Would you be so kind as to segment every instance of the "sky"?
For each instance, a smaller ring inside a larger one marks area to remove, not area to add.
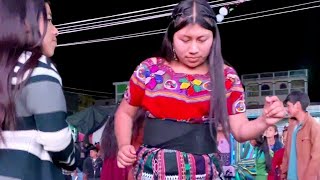
[[[320,7],[291,13],[227,23],[219,25],[221,36],[223,56],[237,71],[239,75],[253,73],[305,69],[309,69],[309,95],[312,102],[320,102],[320,87],[319,83],[320,73],[320,28],[317,24],[320,18]],[[114,93],[113,82],[127,81],[138,64],[145,59],[154,55],[160,48],[163,34],[149,36],[79,45],[57,47],[55,55],[51,58],[56,62],[65,87],[107,92]],[[66,1],[52,1],[53,22],[58,25],[64,23],[107,16],[177,3],[179,1],[157,0],[139,1],[139,6],[133,1],[125,0],[112,2],[112,4],[105,5],[105,1],[100,0],[90,1],[81,1],[70,0]],[[124,35],[166,28],[170,20],[168,16],[150,20],[78,32],[58,35],[58,43],[62,44]],[[311,3],[313,0],[253,0],[236,6],[227,17],[236,17],[240,15],[305,3]],[[319,2],[300,7],[305,8],[314,5],[320,6]],[[219,8],[214,8],[215,12],[219,12]]]

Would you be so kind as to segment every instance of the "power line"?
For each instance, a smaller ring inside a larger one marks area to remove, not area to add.
[[[71,43],[67,43],[58,45],[58,47],[69,46],[85,44],[95,43],[97,42],[101,42],[117,40],[132,38],[137,37],[142,37],[159,34],[163,34],[166,30],[167,29],[158,29],[160,30],[146,31],[148,32],[137,33],[126,35],[117,36],[113,37],[99,39],[83,41]]]
[[[171,11],[167,13],[158,14],[156,15],[143,17],[126,20],[118,21],[116,22],[104,23],[96,25],[91,25],[83,27],[72,28],[68,29],[63,29],[58,33],[60,34],[64,34],[89,30],[106,27],[124,24],[135,22],[143,21],[147,20],[160,18],[169,16],[171,15]],[[239,4],[239,0],[235,0],[235,1],[228,2],[217,4],[211,5],[212,8],[217,7],[233,5]],[[250,1],[252,0],[242,0],[243,2]],[[142,16],[140,15],[134,15],[136,16],[131,16],[133,17]],[[130,17],[125,17],[123,18],[119,18],[122,19],[126,19]],[[106,20],[109,21],[114,21],[112,20]],[[165,11],[161,11],[159,12],[164,12]],[[158,12],[154,12],[157,13],[159,13]],[[83,26],[85,25],[80,25]]]
[[[158,29],[160,30],[146,31],[148,32],[137,33],[126,35],[112,37],[99,39],[84,41],[77,42],[71,43],[62,44],[58,45],[58,47],[69,46],[85,44],[93,43],[98,42],[103,42],[117,40],[131,38],[144,36],[148,36],[157,34],[161,34],[165,32],[166,29]],[[280,12],[275,13],[271,13],[263,15],[250,17],[246,18],[243,18],[232,20],[227,21],[219,23],[220,24],[225,24],[233,22],[237,22],[247,20],[265,17],[282,14],[294,12],[311,9],[320,7],[320,5],[315,5],[317,6],[312,6],[304,8],[297,9]],[[261,12],[269,12],[278,10],[281,8],[277,8],[277,9],[270,10],[247,14],[245,15],[239,15],[242,17],[248,16],[254,14],[261,14]],[[294,7],[301,6],[301,3],[300,5],[296,5],[292,6],[284,7],[282,9],[290,7]],[[235,18],[240,16],[235,16],[237,17],[227,18],[226,19],[226,20]],[[304,5],[307,4],[311,4],[309,3],[304,3]],[[320,2],[320,1],[314,1],[314,3],[316,2]]]
[[[317,3],[319,3],[320,1],[318,0],[319,1],[314,1],[306,3],[299,4],[295,5],[288,6],[274,9],[262,11],[253,13],[249,13],[249,14],[242,15],[231,17],[225,18],[228,19],[240,18],[241,17],[255,15],[264,13],[280,10],[294,8],[298,7],[312,4]]]
[[[128,12],[114,15],[101,17],[89,19],[77,21],[66,23],[56,25],[56,27],[67,26],[67,25],[78,24],[86,22],[94,21],[104,19],[117,17],[121,16],[125,16],[138,13],[142,13],[144,12],[156,10],[156,9],[169,8],[174,6],[178,4],[172,4],[170,5],[163,6],[152,8],[141,10]],[[211,3],[223,1],[225,0],[215,0],[217,1],[212,1]]]
[[[86,23],[82,23],[68,26],[59,27],[58,30],[62,32],[65,31],[67,30],[65,29],[73,29],[78,27],[82,27],[92,25],[104,23],[117,21],[131,18],[130,19],[143,16],[157,14],[162,13],[166,13],[167,14],[163,15],[166,16],[170,15],[170,11],[171,13],[172,9],[170,8],[167,9],[158,11],[154,11],[146,13],[144,13],[128,16],[118,18],[114,18],[106,20],[90,22]],[[209,4],[222,1],[226,1],[224,0],[219,0],[215,1],[209,2]],[[167,6],[171,6],[173,5],[169,5]],[[168,13],[166,12],[169,12],[169,15]]]
[[[96,95],[84,93],[81,93],[69,91],[64,90],[64,92],[72,94],[83,95],[88,96],[101,98],[106,99],[111,99],[111,97],[105,96]]]
[[[154,19],[167,16],[167,15],[171,13],[164,13],[166,14],[162,14],[150,16],[139,18],[134,19],[130,20],[125,20],[117,22],[106,23],[101,25],[96,25],[84,27],[76,28],[70,30],[60,31],[59,30],[59,35],[64,34],[76,32],[78,32],[82,31],[95,29],[107,27],[118,25],[130,23],[142,21],[153,19]]]
[[[84,20],[77,21],[66,23],[56,25],[56,27],[67,26],[67,25],[78,24],[88,22],[104,19],[117,17],[122,16],[126,16],[132,14],[144,12],[157,9],[161,9],[162,8],[174,6],[176,4],[171,4],[173,5],[170,5],[159,7],[147,9],[136,11],[135,11],[124,13],[108,16],[101,17],[95,18]]]
[[[103,23],[105,23],[109,22],[122,20],[131,18],[135,18],[143,16],[156,14],[160,13],[164,13],[169,11],[172,9],[168,9],[166,10],[156,11],[152,12],[139,14],[135,15],[122,17],[118,18],[111,19],[99,21],[90,22],[86,23],[77,24],[69,26],[61,27],[57,29],[60,31],[66,31],[66,29],[73,29],[78,27],[82,27],[92,25]]]
[[[91,93],[89,92],[93,93],[104,94],[108,95],[106,94],[110,95],[114,95],[114,93],[105,92],[99,91],[89,90],[76,88],[63,86],[65,87],[62,88],[67,89],[74,90],[87,92]]]
[[[304,8],[297,9],[291,10],[280,12],[269,14],[257,16],[247,18],[232,20],[224,22],[219,23],[221,24],[225,24],[229,23],[242,21],[247,20],[259,18],[271,16],[283,14],[294,12],[305,10],[313,9],[316,8],[320,7],[320,5],[315,5],[317,6],[312,6]]]

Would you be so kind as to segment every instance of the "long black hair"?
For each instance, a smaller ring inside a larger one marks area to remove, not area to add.
[[[271,169],[271,162],[272,158],[270,154],[270,151],[268,143],[266,137],[265,137],[261,135],[262,136],[257,137],[255,140],[257,144],[255,145],[258,147],[259,151],[264,153],[266,164],[266,170],[268,173]]]
[[[15,96],[24,85],[26,83],[18,83],[24,80],[27,81],[33,69],[37,66],[41,53],[41,44],[45,33],[41,34],[39,27],[40,16],[47,20],[47,15],[45,7],[45,2],[42,0],[1,0],[0,3],[0,75],[0,137],[3,141],[2,130],[11,130],[15,128],[16,124]],[[18,62],[19,57],[26,51],[30,51],[32,54],[26,62],[17,73],[13,71]],[[13,77],[17,77],[17,85],[13,87],[12,82]],[[44,21],[45,27],[46,32],[46,21]],[[22,78],[26,76],[26,79]]]
[[[197,24],[206,29],[212,31],[214,36],[214,40],[211,48],[211,52],[208,57],[209,67],[210,65],[211,89],[211,96],[210,111],[209,115],[211,126],[211,133],[215,141],[216,139],[216,132],[212,132],[212,128],[217,128],[218,123],[220,123],[223,129],[223,131],[227,139],[229,139],[230,131],[230,127],[227,114],[226,95],[225,88],[224,65],[224,60],[222,56],[220,36],[216,21],[214,12],[206,0],[184,0],[179,3],[174,9],[172,13],[172,20],[169,25],[165,34],[164,39],[162,45],[161,56],[165,58],[169,62],[175,60],[175,54],[173,48],[173,37],[175,33],[184,27],[190,24]]]
[[[102,133],[101,140],[100,152],[103,159],[109,158],[112,159],[116,157],[117,155],[118,150],[118,146],[115,134],[114,125],[115,120],[114,115],[113,115],[109,117],[109,118]],[[143,127],[143,123],[145,118],[145,111],[141,109],[139,109],[134,119],[133,127],[132,132],[132,139],[135,139],[139,134],[139,130]]]

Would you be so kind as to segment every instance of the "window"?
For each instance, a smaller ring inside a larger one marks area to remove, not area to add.
[[[287,89],[287,85],[285,83],[281,83],[280,85],[280,89]]]
[[[259,85],[257,84],[248,84],[246,87],[246,91],[259,91]]]
[[[266,84],[265,84],[261,86],[261,90],[270,90],[270,86]]]
[[[294,88],[303,88],[305,84],[304,81],[305,80],[295,80],[291,81],[291,87]]]

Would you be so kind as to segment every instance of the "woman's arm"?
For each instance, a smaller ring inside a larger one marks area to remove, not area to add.
[[[116,112],[115,117],[115,133],[117,140],[118,146],[119,148],[123,146],[124,145],[131,145],[132,129],[134,118],[139,108],[140,107],[133,106],[128,103],[125,99],[123,99],[120,104]]]
[[[241,113],[233,115],[229,115],[229,119],[231,131],[233,135],[238,142],[242,142],[256,138],[257,136],[262,134],[269,126],[274,124],[281,120],[285,117],[286,113],[285,109],[282,102],[275,96],[271,96],[273,97],[266,97],[266,100],[262,115],[256,119],[251,121],[249,121],[245,113]]]

